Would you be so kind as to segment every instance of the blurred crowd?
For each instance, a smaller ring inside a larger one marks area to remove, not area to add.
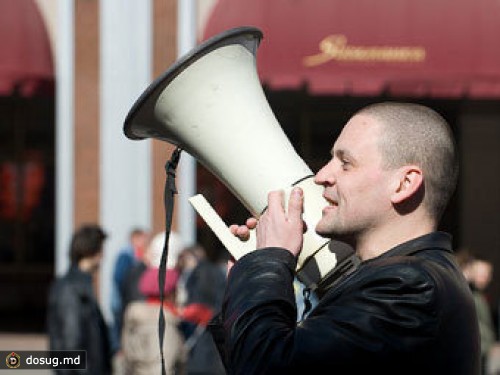
[[[118,253],[114,266],[111,299],[112,323],[108,324],[103,317],[96,293],[96,282],[104,244],[107,235],[99,225],[85,225],[74,232],[70,250],[71,266],[66,275],[54,281],[50,291],[48,309],[48,330],[51,350],[87,350],[87,374],[161,374],[161,358],[159,336],[160,292],[158,278],[160,261],[166,237],[164,232],[152,234],[141,228],[131,230],[128,243]],[[208,323],[221,306],[226,279],[226,263],[210,261],[204,247],[197,245],[185,246],[179,234],[171,231],[168,245],[169,249],[164,289],[163,311],[165,318],[165,331],[163,343],[163,355],[167,374],[226,374],[211,336],[206,329]],[[58,374],[63,374],[65,370],[58,370]]]

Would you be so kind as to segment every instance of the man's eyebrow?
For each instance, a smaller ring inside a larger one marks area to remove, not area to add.
[[[337,156],[339,158],[350,157],[350,155],[348,151],[343,149],[336,149],[338,150],[333,150],[333,156]]]
[[[347,150],[343,149],[338,149],[333,151],[334,155],[335,156],[340,159],[346,159],[351,162],[355,162],[356,160],[352,154]]]

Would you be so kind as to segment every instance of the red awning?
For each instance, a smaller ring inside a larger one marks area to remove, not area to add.
[[[50,44],[44,23],[38,8],[33,0],[0,0],[0,45],[2,49],[0,57],[0,95],[10,95],[15,92],[24,96],[28,96],[39,93],[52,92],[54,79],[52,56]]]
[[[264,37],[258,52],[257,66],[263,83],[274,89],[292,89],[307,85],[309,92],[345,95],[378,95],[383,93],[405,96],[500,98],[500,0],[376,0],[346,1],[342,0],[219,0],[208,19],[204,32],[204,40],[226,29],[238,26],[256,26],[263,31]]]

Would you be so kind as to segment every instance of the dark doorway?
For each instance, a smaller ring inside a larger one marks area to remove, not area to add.
[[[54,146],[55,133],[54,114],[54,97],[23,97],[15,95],[0,98],[0,284],[0,308],[2,315],[0,322],[0,331],[42,331],[45,327],[45,311],[48,286],[53,276],[54,252],[54,226],[55,204],[54,173],[55,169]]]

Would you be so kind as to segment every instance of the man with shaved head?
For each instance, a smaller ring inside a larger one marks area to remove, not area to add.
[[[445,120],[432,109],[417,104],[389,102],[371,105],[358,111],[347,123],[333,145],[330,161],[316,174],[315,182],[324,187],[325,207],[315,229],[319,235],[348,243],[354,248],[361,262],[357,269],[333,285],[306,318],[296,324],[296,307],[293,289],[294,272],[302,244],[304,227],[302,216],[304,195],[300,188],[295,188],[285,204],[282,191],[269,192],[268,208],[258,221],[252,217],[244,226],[230,226],[234,235],[244,239],[254,227],[257,231],[257,251],[246,254],[233,265],[229,273],[223,309],[212,329],[228,372],[232,374],[301,374],[308,373],[357,374],[363,371],[385,374],[478,374],[480,361],[477,320],[471,293],[453,258],[451,236],[437,230],[439,221],[455,188],[458,172],[458,158],[451,130]]]

